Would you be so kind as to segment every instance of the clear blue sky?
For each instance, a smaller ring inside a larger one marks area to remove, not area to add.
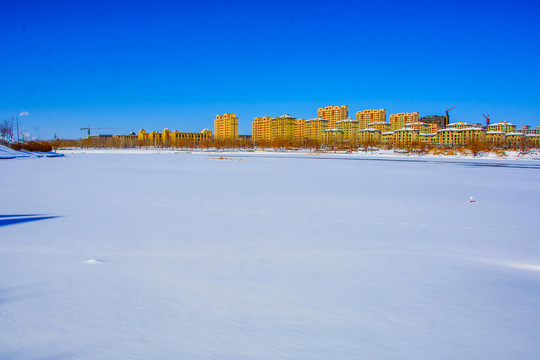
[[[356,111],[369,108],[387,108],[387,113],[419,111],[420,115],[443,114],[446,107],[457,106],[451,112],[451,121],[483,122],[482,113],[491,114],[492,122],[509,121],[519,124],[540,125],[540,1],[374,1],[250,2],[234,1],[123,2],[95,1],[5,1],[0,3],[0,121],[23,111],[31,113],[21,118],[22,128],[38,138],[76,138],[85,134],[78,129],[89,124],[98,127],[122,127],[126,129],[101,131],[105,133],[171,128],[183,131],[199,131],[206,127],[213,129],[215,114],[238,113],[240,134],[250,134],[253,117],[287,114],[297,117],[315,117],[317,108],[326,105],[349,105],[349,115],[354,118]]]

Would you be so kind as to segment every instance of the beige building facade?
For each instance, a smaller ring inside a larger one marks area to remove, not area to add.
[[[369,109],[365,110],[359,111],[356,114],[356,119],[359,124],[359,129],[363,129],[368,128],[370,123],[379,122],[386,122],[386,109]]]
[[[348,119],[348,105],[343,105],[341,106],[327,106],[323,108],[319,108],[317,114],[317,118],[323,118],[329,121],[329,128],[335,128],[337,121],[344,120]]]
[[[238,118],[236,114],[224,114],[222,115],[217,115],[214,121],[214,138],[219,139],[238,140]]]

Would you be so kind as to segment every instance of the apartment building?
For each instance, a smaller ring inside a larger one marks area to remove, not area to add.
[[[140,130],[137,136],[138,141],[148,146],[163,146],[167,147],[172,146],[177,146],[189,144],[197,145],[200,141],[212,139],[212,132],[207,129],[202,130],[200,133],[180,132],[176,130],[172,132],[166,128],[161,133],[154,131],[148,133],[143,129]]]
[[[446,126],[447,129],[452,128],[457,129],[476,128],[481,128],[481,126],[477,126],[480,124],[471,124],[464,122],[457,122],[455,123],[451,123]]]
[[[419,141],[419,131],[415,129],[411,128],[400,128],[402,129],[395,130],[393,136],[393,142],[394,144],[403,145],[409,145],[415,143]]]
[[[341,106],[327,106],[323,108],[319,108],[317,114],[317,118],[323,118],[329,121],[329,128],[335,128],[337,121],[344,120],[348,119],[348,105],[343,105]]]
[[[255,142],[263,140],[267,141],[280,140],[294,140],[295,134],[296,119],[287,114],[279,117],[265,117],[255,118],[252,124],[252,138]]]
[[[405,125],[405,128],[411,128],[419,131],[420,134],[433,134],[437,132],[437,127],[435,124],[431,124],[420,122],[416,122],[414,123],[410,123]]]
[[[376,144],[381,142],[381,130],[374,128],[367,128],[363,129],[360,129],[357,134],[357,139],[360,144],[360,145],[368,143],[372,143]]]
[[[487,131],[496,131],[506,133],[516,132],[516,125],[505,121],[506,122],[501,122],[492,124],[488,126],[487,127]]]
[[[411,113],[403,113],[391,114],[390,117],[390,121],[392,128],[393,131],[404,128],[406,124],[412,123],[419,122],[419,113],[417,112],[413,112]]]
[[[359,129],[368,128],[370,123],[379,122],[386,122],[386,109],[368,109],[366,110],[358,111],[356,114],[356,119],[359,124]]]
[[[287,114],[275,118],[270,121],[271,127],[271,140],[287,140],[291,141],[294,140],[295,134],[295,130],[296,118],[295,118]]]
[[[263,140],[270,141],[272,132],[271,127],[271,121],[275,117],[266,116],[262,117],[255,118],[252,124],[252,141],[257,142]]]
[[[322,140],[324,144],[328,145],[337,144],[343,141],[344,137],[344,133],[342,130],[334,128],[330,128],[332,129],[326,129],[322,131]]]
[[[214,139],[221,139],[238,140],[238,118],[236,114],[224,114],[222,115],[217,115],[214,124]]]
[[[318,118],[309,119],[305,121],[304,125],[305,137],[306,139],[310,140],[323,141],[323,131],[329,128],[329,120],[322,118],[318,117]]]
[[[388,132],[392,130],[392,125],[388,122],[372,122],[374,123],[369,123],[367,126],[367,128],[376,129],[380,130],[381,133]]]
[[[300,141],[304,141],[306,137],[305,136],[305,121],[308,119],[297,119],[295,123],[295,139]]]
[[[358,121],[349,118],[345,120],[336,121],[336,128],[342,131],[343,133],[343,140],[351,142],[355,142],[359,128],[359,126]]]

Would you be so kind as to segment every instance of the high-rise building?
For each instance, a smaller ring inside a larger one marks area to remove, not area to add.
[[[323,118],[329,121],[329,128],[335,128],[335,122],[342,120],[346,120],[348,117],[348,105],[343,105],[341,106],[327,106],[323,108],[319,108],[317,114],[317,118]]]
[[[391,114],[390,117],[390,122],[392,126],[393,131],[404,128],[405,125],[411,123],[418,122],[419,120],[419,114],[418,112],[415,112],[411,113],[403,113]]]
[[[290,115],[286,114],[275,118],[270,121],[271,125],[271,140],[290,140],[290,141],[294,140],[295,134],[295,129],[296,119]]]
[[[294,140],[295,136],[295,131],[296,119],[288,114],[277,117],[263,117],[255,118],[252,124],[252,137],[253,141],[259,141],[263,140],[267,141],[278,140]]]
[[[271,126],[270,122],[274,117],[267,116],[255,118],[252,124],[252,140],[256,142],[262,140],[271,141]]]
[[[369,127],[368,124],[376,122],[386,122],[386,109],[381,109],[377,110],[373,109],[369,109],[365,110],[356,112],[356,119],[359,125],[359,129],[364,129]]]
[[[297,119],[295,123],[295,139],[300,141],[304,141],[305,139],[305,121],[308,119]]]
[[[229,139],[234,140],[238,139],[238,118],[236,114],[225,114],[221,115],[217,115],[214,124],[214,139]]]

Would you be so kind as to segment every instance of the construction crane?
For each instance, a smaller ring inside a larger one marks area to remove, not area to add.
[[[448,108],[445,110],[446,118],[446,122],[445,126],[449,124],[449,111],[453,109],[454,108],[456,107],[454,106],[450,108]]]
[[[90,123],[87,127],[80,128],[81,132],[83,130],[87,130],[88,136],[89,138],[91,135],[91,131],[94,130],[112,129],[125,129],[121,127],[105,127],[103,128],[91,127]]]
[[[483,113],[483,115],[486,119],[486,126],[489,126],[490,125],[490,121],[489,114],[488,115],[484,115]]]

